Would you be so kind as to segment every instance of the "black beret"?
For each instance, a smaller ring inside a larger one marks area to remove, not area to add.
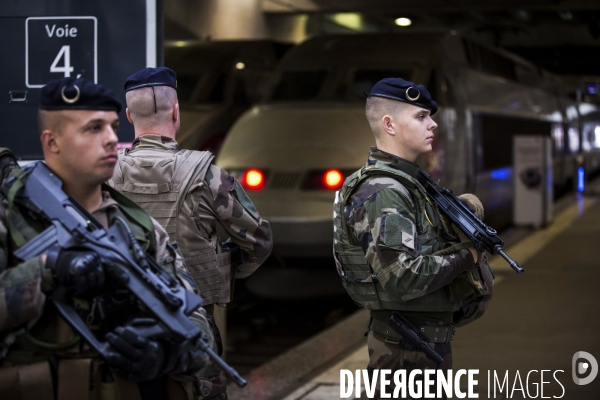
[[[403,102],[431,110],[431,115],[435,114],[438,109],[437,103],[432,99],[430,94],[424,85],[417,85],[413,82],[407,81],[401,78],[384,78],[375,84],[371,90],[369,96],[373,96],[385,98]]]
[[[40,109],[45,110],[103,110],[120,112],[122,107],[121,104],[112,91],[99,84],[94,83],[85,79],[78,79],[67,77],[47,83],[41,90],[40,101]]]
[[[169,86],[175,89],[177,88],[177,77],[174,71],[166,67],[160,67],[156,68],[146,68],[135,73],[127,78],[124,86],[125,92],[143,87],[156,86]]]

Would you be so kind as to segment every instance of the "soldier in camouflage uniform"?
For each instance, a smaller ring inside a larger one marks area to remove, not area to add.
[[[12,170],[13,169],[18,167],[17,161],[15,157],[12,153],[10,149],[2,147],[0,147],[0,186],[9,175]]]
[[[231,299],[234,278],[246,278],[258,268],[270,254],[272,246],[271,231],[267,221],[263,220],[237,180],[212,163],[213,155],[208,152],[180,150],[175,138],[179,128],[179,107],[176,90],[176,74],[166,67],[142,69],[129,77],[125,84],[128,120],[135,126],[135,138],[131,151],[123,150],[119,152],[119,160],[111,183],[114,187],[143,208],[163,225],[173,240],[176,240],[192,276],[199,288],[216,341],[220,344],[220,336],[213,317],[214,305],[225,306]],[[226,380],[218,365],[208,367],[205,377],[200,383],[203,398],[226,399]],[[222,244],[217,235],[217,222],[231,238]]]
[[[12,253],[41,232],[47,224],[32,218],[28,211],[12,202],[15,195],[12,190],[0,204],[0,399],[54,399],[93,400],[194,399],[192,380],[200,376],[207,364],[206,355],[197,349],[181,355],[175,367],[167,371],[163,362],[176,347],[140,336],[120,325],[106,334],[105,338],[112,348],[104,361],[80,337],[46,300],[57,286],[63,287],[81,313],[86,313],[88,326],[93,330],[106,323],[114,324],[90,312],[92,293],[101,293],[116,277],[100,254],[87,250],[53,250],[24,262],[17,261]],[[160,266],[189,290],[197,293],[197,289],[188,274],[180,254],[169,245],[167,232],[134,203],[102,183],[111,177],[117,158],[116,153],[119,103],[111,91],[83,79],[64,78],[50,83],[42,89],[40,101],[39,126],[46,165],[63,181],[63,190],[90,212],[106,230],[119,218],[125,221],[143,249],[153,255]],[[189,318],[212,340],[205,311],[199,307]],[[27,175],[17,168],[13,168],[5,185],[27,184]],[[124,313],[130,315],[136,309],[127,301]]]
[[[369,370],[379,369],[404,370],[437,368],[436,363],[425,357],[424,353],[411,349],[409,344],[384,321],[394,311],[399,311],[428,337],[430,344],[445,360],[439,368],[443,371],[452,367],[451,341],[454,337],[456,325],[467,318],[478,318],[472,310],[466,316],[463,307],[473,299],[479,299],[493,284],[490,270],[483,255],[477,252],[461,231],[456,233],[428,198],[424,189],[416,179],[419,168],[414,162],[419,155],[432,150],[433,131],[437,126],[431,117],[438,109],[425,87],[399,78],[386,78],[374,86],[367,100],[366,115],[375,137],[377,147],[371,149],[366,166],[346,179],[342,188],[337,194],[334,206],[334,253],[338,270],[347,291],[358,304],[370,310],[371,317],[368,328]],[[468,195],[469,206],[476,205],[482,218],[483,207],[475,196]]]

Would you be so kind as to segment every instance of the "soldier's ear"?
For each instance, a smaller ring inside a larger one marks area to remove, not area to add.
[[[47,153],[58,154],[59,152],[59,147],[58,136],[56,132],[50,129],[46,129],[41,133],[40,137],[44,153],[49,152]]]
[[[178,121],[180,116],[179,115],[179,104],[177,103],[176,102],[173,106],[173,121],[176,122]]]
[[[392,117],[391,116],[386,114],[382,117],[381,121],[382,127],[384,132],[390,135],[395,136],[396,134],[394,126]]]
[[[129,108],[126,108],[126,113],[127,119],[133,126],[133,120],[132,122],[131,114]]]

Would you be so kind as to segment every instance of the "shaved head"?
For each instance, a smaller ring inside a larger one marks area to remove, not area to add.
[[[371,96],[367,98],[366,105],[365,114],[374,135],[376,139],[382,136],[382,118],[386,115],[396,115],[411,105],[409,105],[402,102],[376,96]]]
[[[64,119],[69,117],[64,111],[53,111],[43,110],[39,109],[38,112],[38,127],[40,135],[45,130],[51,130],[57,133],[60,133],[64,122]]]
[[[170,123],[173,118],[173,112],[174,106],[178,103],[176,90],[168,86],[153,86],[127,91],[126,96],[127,107],[132,121],[137,130],[150,130],[158,128]]]

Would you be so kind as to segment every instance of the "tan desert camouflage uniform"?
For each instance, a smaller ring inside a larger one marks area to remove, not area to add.
[[[368,340],[370,370],[381,368],[392,369],[436,368],[436,364],[425,357],[424,353],[402,348],[402,337],[391,329],[384,321],[392,310],[398,310],[410,321],[426,330],[430,343],[444,358],[442,369],[452,368],[451,341],[455,334],[454,314],[461,311],[462,304],[482,294],[488,280],[480,272],[490,270],[486,263],[480,268],[468,249],[457,246],[458,237],[449,229],[435,205],[430,203],[416,179],[419,166],[376,148],[371,148],[368,161],[364,168],[347,178],[333,208],[341,213],[334,212],[334,246],[340,274],[344,273],[358,282],[350,283],[343,279],[344,285],[355,301],[371,311]],[[436,252],[453,247],[457,251],[443,255]],[[364,274],[365,266],[371,270]],[[401,179],[392,175],[400,173]]]
[[[234,278],[247,278],[265,261],[271,252],[272,240],[269,223],[262,218],[238,181],[222,169],[212,164],[213,155],[208,152],[180,150],[176,141],[164,136],[149,134],[138,137],[133,143],[131,151],[120,150],[119,159],[111,183],[114,187],[143,208],[164,226],[172,239],[177,241],[191,275],[199,289],[204,302],[216,341],[220,343],[220,337],[212,316],[213,304],[224,304],[231,300]],[[206,378],[200,384],[204,398],[225,399],[226,379],[217,367],[213,365],[206,370]],[[217,223],[221,226],[229,236],[227,245],[239,245],[239,250],[233,253],[224,249],[217,235]]]
[[[106,369],[94,351],[89,348],[46,301],[47,295],[54,287],[54,281],[50,270],[44,267],[39,257],[18,264],[11,254],[17,247],[14,233],[9,227],[8,218],[27,242],[45,228],[21,213],[17,206],[10,207],[4,199],[0,205],[0,399],[54,399],[52,371],[59,373],[55,379],[59,398],[114,400],[127,396],[127,400],[139,400],[140,396],[137,385],[127,382],[112,373],[111,379],[106,379]],[[127,221],[131,230],[143,249],[154,254],[159,264],[190,291],[197,291],[185,267],[182,257],[168,243],[168,235],[156,221],[152,220],[155,232],[150,232],[126,213],[115,199],[128,202],[127,207],[137,207],[108,186],[102,188],[103,203],[92,215],[107,229],[118,216]],[[167,379],[167,395],[173,399],[193,399],[193,386],[188,382]],[[199,308],[189,318],[212,339],[204,308]],[[191,364],[186,374],[178,377],[185,380],[196,379],[204,372],[205,361]],[[15,383],[21,389],[13,391]],[[90,303],[80,303],[84,307]],[[76,380],[81,384],[73,385]]]

